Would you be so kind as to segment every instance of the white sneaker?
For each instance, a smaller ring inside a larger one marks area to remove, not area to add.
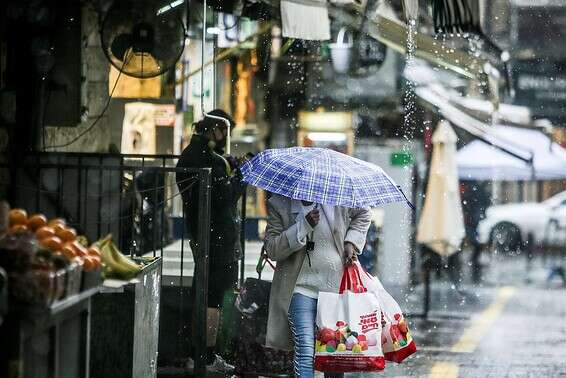
[[[215,361],[211,364],[206,367],[207,371],[209,372],[226,373],[230,373],[234,371],[235,367],[232,365],[226,362],[221,356],[217,355],[215,355]]]

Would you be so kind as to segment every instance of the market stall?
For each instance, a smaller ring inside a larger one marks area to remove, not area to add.
[[[49,219],[43,214],[28,215],[24,209],[10,209],[6,202],[0,202],[0,269],[2,278],[0,286],[1,297],[0,333],[7,342],[0,343],[0,376],[19,377],[29,377],[40,371],[47,377],[90,377],[93,371],[101,372],[110,377],[115,366],[105,370],[103,365],[92,366],[90,357],[103,353],[108,357],[106,345],[115,343],[119,338],[116,332],[104,340],[104,345],[100,344],[100,332],[112,330],[112,324],[128,330],[128,321],[108,321],[109,317],[119,313],[108,314],[107,307],[108,299],[97,294],[105,287],[121,288],[141,283],[130,308],[122,306],[125,302],[122,295],[120,308],[129,320],[129,314],[143,313],[136,317],[132,316],[132,326],[153,317],[158,328],[158,318],[160,279],[160,259],[131,259],[120,252],[109,235],[91,244],[84,235],[80,235],[61,218]],[[155,376],[156,350],[146,363],[137,364],[138,370],[153,364],[153,372],[131,376]],[[156,340],[158,331],[147,330],[145,339],[153,335]],[[144,288],[152,291],[147,300],[142,300]],[[130,335],[122,340],[133,342],[136,335]],[[122,354],[121,361],[134,361]],[[146,285],[148,278],[153,278],[153,285]],[[157,341],[149,349],[157,349]],[[146,274],[143,281],[138,279]]]

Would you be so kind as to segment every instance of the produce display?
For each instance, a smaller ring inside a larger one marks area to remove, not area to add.
[[[55,301],[63,299],[100,284],[104,276],[122,279],[130,279],[140,272],[142,265],[136,263],[121,253],[113,242],[111,235],[91,245],[85,236],[80,235],[61,218],[49,219],[43,214],[28,215],[24,209],[12,209],[4,202],[0,202],[0,266],[7,272],[10,298],[19,303],[49,305]]]

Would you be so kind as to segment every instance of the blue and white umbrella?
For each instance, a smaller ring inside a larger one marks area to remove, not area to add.
[[[378,166],[329,149],[319,148],[294,147],[282,149],[271,149],[263,151],[241,166],[241,171],[245,182],[273,193],[294,199],[312,202],[320,204],[342,206],[350,208],[360,208],[373,207],[389,203],[408,201],[400,189],[390,177]]]

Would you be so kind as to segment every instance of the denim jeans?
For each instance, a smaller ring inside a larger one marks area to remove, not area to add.
[[[294,371],[296,377],[305,378],[314,378],[314,373],[315,334],[315,327],[317,307],[317,300],[297,293],[292,295],[288,316],[294,344]],[[342,378],[344,375],[340,373],[325,373],[325,377],[330,378]]]

